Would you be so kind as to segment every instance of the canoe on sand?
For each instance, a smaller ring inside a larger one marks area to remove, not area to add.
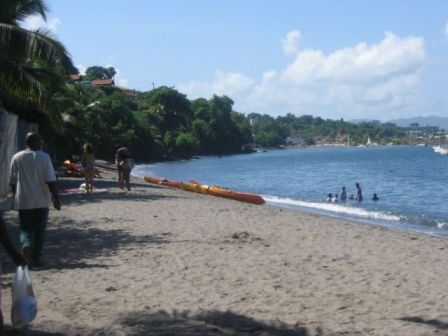
[[[147,182],[155,184],[173,187],[179,187],[180,183],[179,181],[169,180],[165,179],[161,179],[149,176],[145,176],[144,179]]]
[[[190,184],[184,183],[180,183],[180,189],[196,192],[235,200],[255,204],[261,204],[265,203],[264,199],[260,196],[255,194],[235,191],[217,186],[213,186],[205,185],[200,184],[195,181],[190,181]]]
[[[255,204],[261,204],[265,203],[264,199],[260,196],[255,194],[235,191],[223,188],[216,186],[209,186],[208,189],[208,194],[240,201]]]

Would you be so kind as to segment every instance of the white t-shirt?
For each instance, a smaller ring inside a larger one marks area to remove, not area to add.
[[[16,184],[16,192],[14,200],[14,209],[19,210],[42,208],[49,208],[51,201],[51,194],[47,182],[56,182],[57,180],[51,160],[48,154],[40,150],[36,151],[26,149],[14,155],[11,162],[10,173],[10,184]]]

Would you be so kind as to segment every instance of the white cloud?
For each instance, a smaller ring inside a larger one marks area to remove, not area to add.
[[[127,88],[129,87],[129,83],[128,79],[122,78],[118,78],[116,81],[116,85],[123,88]]]
[[[301,36],[301,34],[299,30],[294,30],[289,32],[288,32],[286,36],[282,41],[282,47],[284,54],[288,55],[296,53],[298,50],[298,42]]]
[[[115,69],[116,73],[114,77],[114,81],[116,86],[118,86],[122,88],[128,88],[129,86],[129,80],[123,77],[122,76],[121,70],[113,65],[114,64],[108,64],[103,67],[107,68],[112,67]]]
[[[79,71],[80,75],[85,75],[86,73],[87,68],[84,65],[80,64],[76,66],[78,67],[77,68]]]
[[[249,77],[237,72],[225,72],[219,69],[215,71],[215,77],[213,83],[205,83],[194,80],[178,86],[179,90],[188,94],[191,98],[204,97],[210,97],[214,94],[221,95],[226,95],[231,97],[246,93],[252,86],[254,81]]]
[[[384,38],[380,43],[369,45],[365,43],[360,43],[354,47],[350,48],[339,49],[328,55],[324,55],[321,51],[307,50],[298,54],[294,62],[286,68],[283,74],[285,80],[298,84],[333,83],[351,84],[370,83],[386,80],[390,77],[397,76],[411,72],[419,68],[425,58],[424,43],[423,39],[415,37],[401,38],[391,33],[386,33]]]
[[[22,26],[27,29],[34,30],[38,29],[39,28],[43,28],[49,30],[51,33],[56,34],[58,30],[61,23],[60,19],[56,18],[57,17],[47,19],[47,21],[45,21],[42,17],[42,16],[35,14],[37,15],[32,15],[28,17],[27,18],[23,23]]]
[[[419,90],[421,70],[426,60],[424,39],[419,37],[400,37],[388,31],[380,42],[370,44],[363,42],[350,47],[342,48],[326,54],[321,50],[304,50],[297,53],[293,61],[282,69],[265,71],[258,82],[244,74],[236,72],[232,73],[217,70],[213,83],[193,81],[177,87],[192,98],[201,97],[210,97],[213,93],[229,95],[235,102],[235,110],[246,113],[255,112],[273,115],[284,115],[291,112],[297,115],[311,114],[329,118],[371,118],[386,120],[401,113],[417,113],[422,101]]]

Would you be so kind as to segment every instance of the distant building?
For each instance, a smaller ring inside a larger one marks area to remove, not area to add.
[[[112,79],[98,79],[96,80],[92,80],[91,83],[94,86],[114,86],[114,80]]]
[[[73,81],[78,81],[82,80],[82,76],[78,74],[72,74],[71,76],[70,74],[70,79]]]
[[[306,144],[305,140],[301,137],[288,136],[285,140],[286,144],[292,146],[302,146],[306,145]]]

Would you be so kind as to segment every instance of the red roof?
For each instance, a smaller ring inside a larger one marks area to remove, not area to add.
[[[99,79],[97,80],[92,80],[91,83],[93,85],[113,85],[114,83],[113,79]]]

